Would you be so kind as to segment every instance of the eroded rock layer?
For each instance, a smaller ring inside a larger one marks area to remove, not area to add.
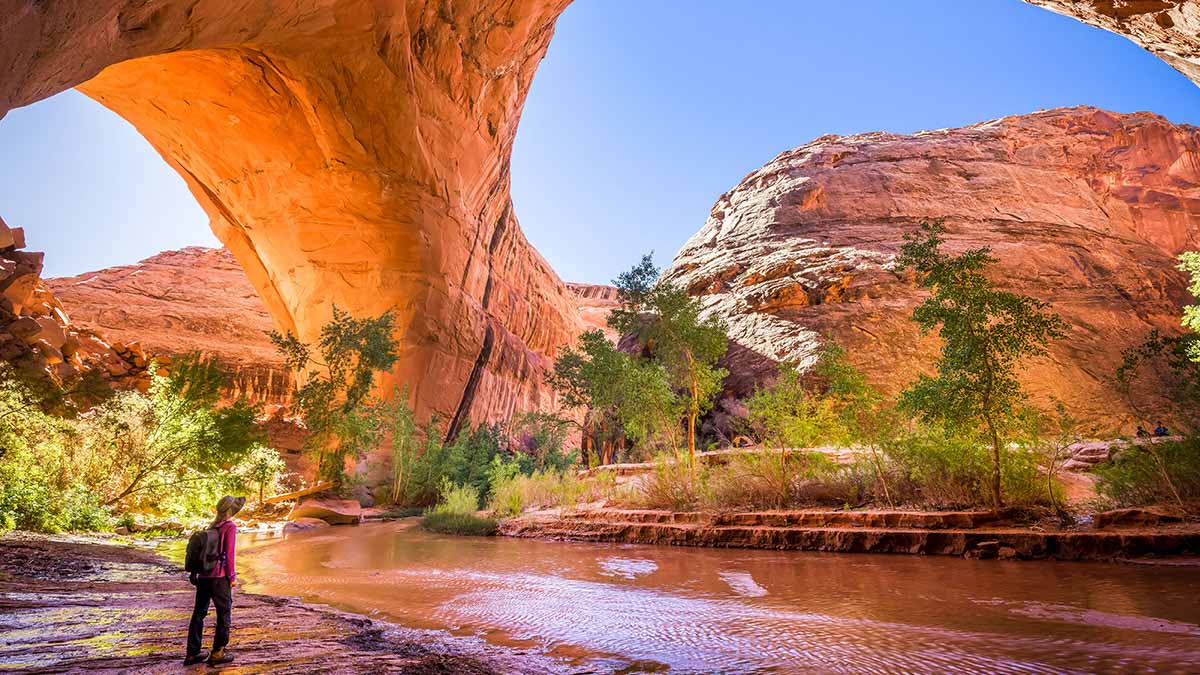
[[[244,396],[252,401],[286,404],[291,397],[292,377],[266,333],[274,328],[267,309],[228,250],[191,247],[164,252],[132,265],[108,268],[71,277],[46,280],[49,286],[76,324],[123,343],[138,341],[150,353],[173,355],[196,351],[217,356],[230,373],[229,399]]]
[[[811,364],[826,334],[847,349],[852,360],[888,392],[896,393],[934,361],[938,339],[919,336],[910,314],[922,296],[910,279],[891,270],[904,234],[926,220],[945,219],[949,250],[988,245],[1001,260],[995,277],[1006,287],[1047,301],[1071,326],[1069,335],[1026,371],[1030,391],[1045,405],[1052,396],[1066,403],[1085,421],[1101,428],[1127,424],[1136,413],[1111,384],[1124,349],[1141,343],[1152,329],[1178,333],[1181,308],[1189,299],[1183,275],[1175,269],[1177,253],[1200,247],[1200,130],[1146,113],[1122,115],[1091,108],[1072,108],[999,119],[958,129],[930,131],[907,136],[883,133],[822,137],[778,156],[719,199],[704,227],[682,247],[665,277],[686,287],[731,327],[731,384],[742,394],[771,375],[781,361]],[[1164,383],[1149,372],[1134,387],[1135,402],[1158,411]]]
[[[23,228],[11,228],[0,219],[0,361],[15,367],[22,379],[38,387],[46,385],[66,391],[83,392],[93,386],[84,381],[85,375],[94,374],[114,388],[148,390],[150,383],[149,365],[151,359],[137,342],[111,342],[105,337],[72,321],[67,311],[41,276],[44,253],[25,250],[25,234]]]

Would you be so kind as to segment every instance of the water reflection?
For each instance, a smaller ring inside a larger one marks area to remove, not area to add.
[[[477,633],[497,643],[535,647],[570,659],[704,672],[790,672],[816,669],[829,672],[961,671],[1038,673],[1149,670],[1186,672],[1200,665],[1200,574],[1188,569],[1069,563],[1008,563],[920,557],[847,555],[561,543],[499,538],[456,538],[428,534],[405,522],[313,531],[249,550],[242,558],[252,589],[304,597],[414,626]]]

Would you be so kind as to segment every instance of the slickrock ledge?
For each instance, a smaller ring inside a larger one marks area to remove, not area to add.
[[[1146,528],[1053,530],[1018,526],[987,513],[965,512],[938,513],[894,512],[796,511],[724,514],[606,509],[569,513],[541,512],[502,521],[500,535],[570,541],[613,542],[662,545],[834,552],[964,556],[974,558],[1084,560],[1113,560],[1167,556],[1200,556],[1200,525],[1193,523]]]
[[[179,567],[148,551],[92,541],[68,541],[10,533],[0,539],[0,663],[30,673],[54,672],[145,673],[205,672],[204,665],[184,669],[181,658],[194,594]],[[237,659],[228,669],[240,672],[295,674],[322,673],[406,673],[416,675],[480,675],[566,672],[555,662],[542,656],[517,654],[470,639],[405,628],[285,598],[236,591],[231,648]],[[205,645],[211,641],[214,613],[210,611]]]

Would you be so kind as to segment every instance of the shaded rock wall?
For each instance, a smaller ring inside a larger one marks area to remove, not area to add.
[[[229,398],[245,397],[258,402],[288,404],[293,386],[290,372],[266,335],[274,327],[266,308],[229,250],[192,247],[164,252],[133,265],[114,267],[65,278],[47,279],[47,285],[67,309],[75,324],[124,343],[136,341],[151,353],[171,355],[195,351],[217,356],[230,373]]]
[[[1070,335],[1026,371],[1030,390],[1043,405],[1052,396],[1069,404],[1076,413],[1100,428],[1129,424],[1134,413],[1111,384],[1123,349],[1141,343],[1152,328],[1179,333],[1181,307],[1191,299],[1174,257],[1183,250],[1200,248],[1200,128],[1172,123],[1151,113],[1121,115],[1087,107],[1049,111],[905,136],[883,133],[822,137],[778,156],[719,199],[704,227],[682,247],[665,277],[699,296],[706,309],[728,321],[733,341],[729,357],[733,388],[743,394],[772,374],[779,360],[811,365],[825,334],[847,348],[853,361],[888,392],[896,393],[933,362],[939,345],[935,336],[921,338],[909,317],[922,296],[911,280],[891,271],[903,235],[924,220],[945,218],[950,250],[989,245],[1001,261],[996,277],[1005,287],[1049,301],[1071,326]],[[1164,410],[1163,382],[1150,373],[1133,392],[1153,410]]]
[[[580,332],[573,301],[560,280],[522,236],[509,199],[509,157],[525,94],[567,0],[332,0],[316,3],[287,0],[0,0],[0,114],[75,86],[130,121],[181,175],[210,217],[212,228],[239,261],[279,327],[312,340],[335,304],[360,316],[396,308],[403,353],[391,379],[411,385],[419,414],[439,414],[457,428],[468,419],[492,419],[552,402],[541,376],[554,352]],[[1113,30],[1141,30],[1141,23],[1117,22]],[[1094,7],[1131,4],[1096,0]]]

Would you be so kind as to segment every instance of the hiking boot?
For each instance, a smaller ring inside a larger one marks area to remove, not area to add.
[[[196,654],[186,656],[184,660],[184,665],[188,666],[203,662],[204,661],[209,658],[209,653],[203,651]]]
[[[207,659],[207,664],[211,666],[230,663],[234,661],[234,656],[230,654],[223,648],[223,649],[213,652],[211,656]]]

